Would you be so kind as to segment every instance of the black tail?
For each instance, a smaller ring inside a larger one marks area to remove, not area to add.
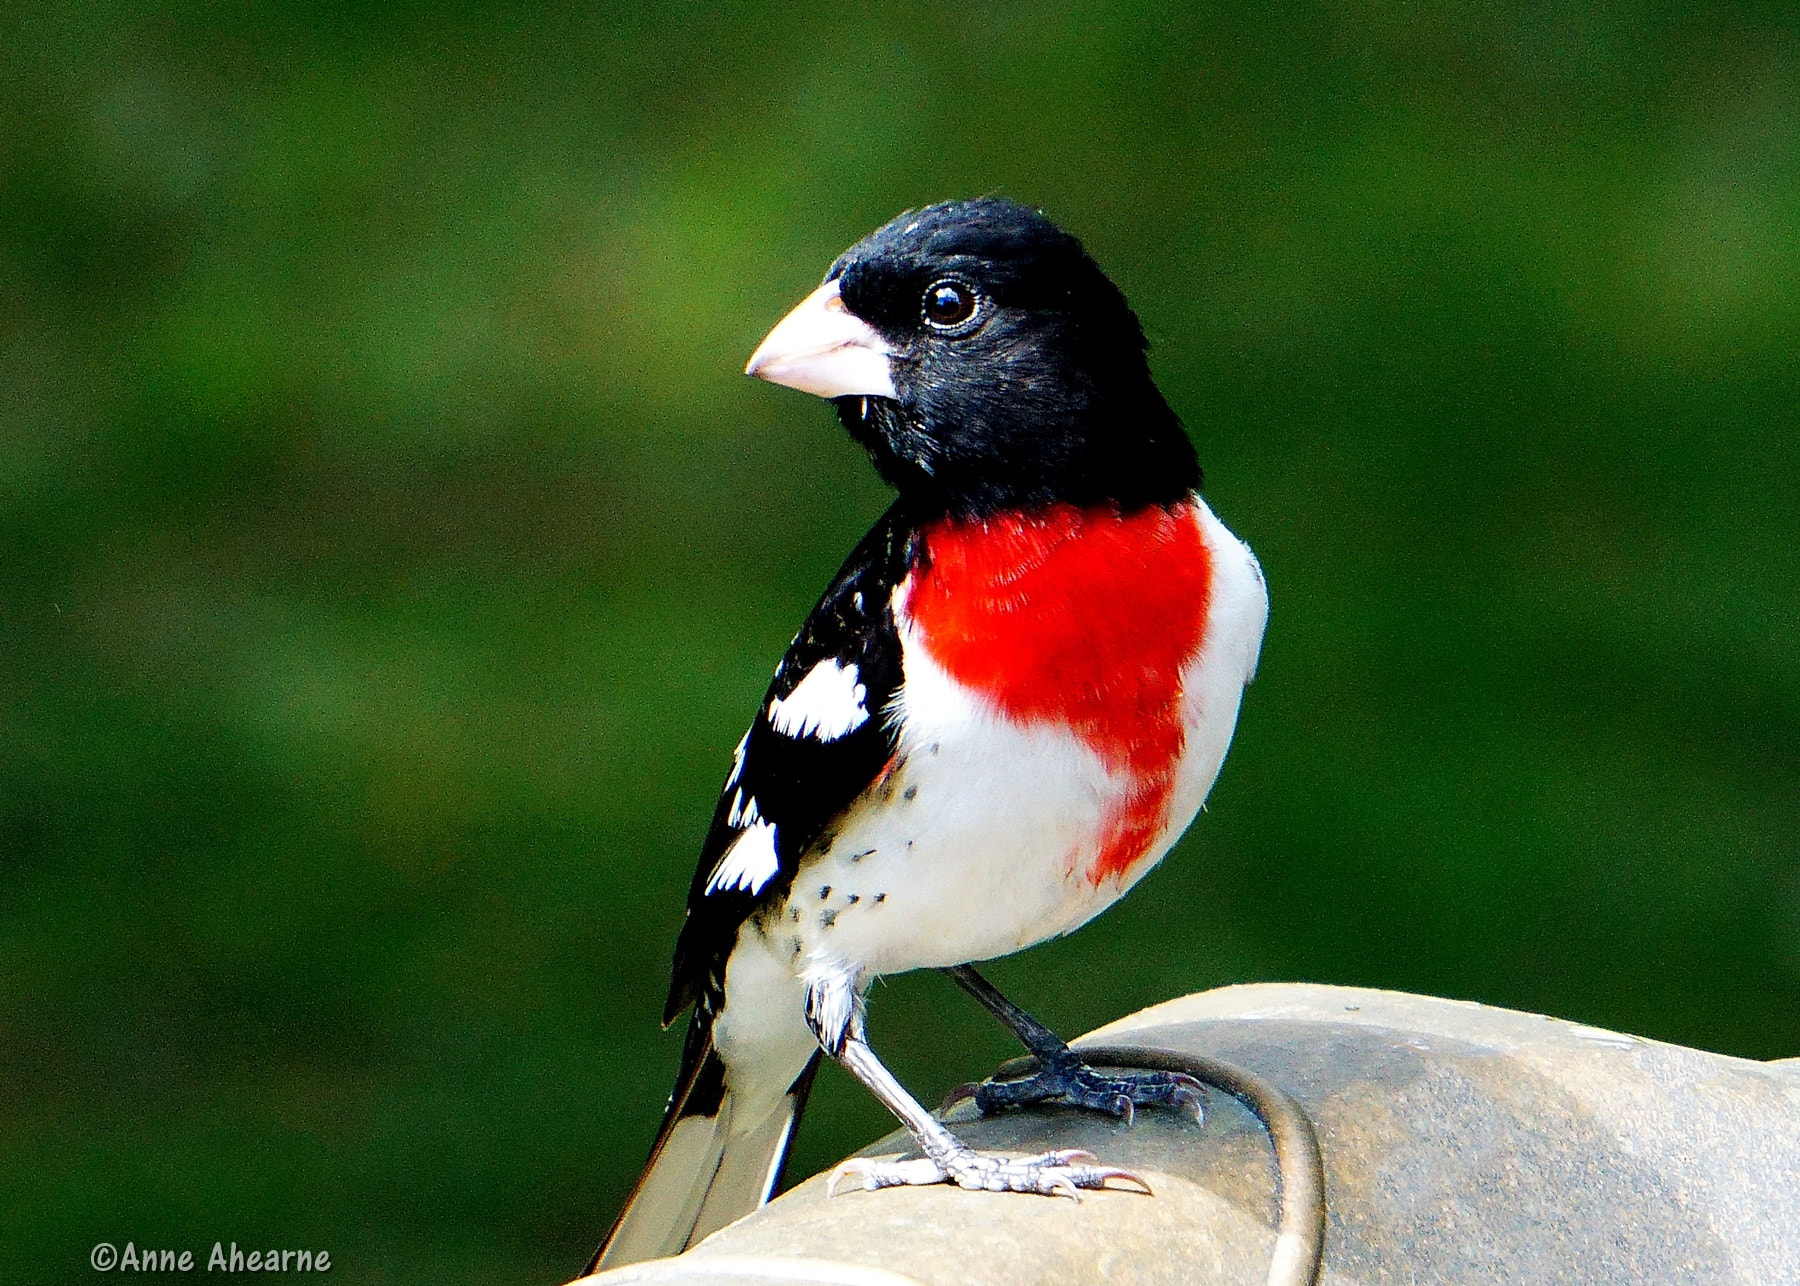
[[[745,1096],[733,1093],[726,1083],[726,1070],[712,1043],[710,1017],[696,1009],[690,1021],[681,1070],[647,1163],[608,1234],[587,1265],[583,1277],[605,1268],[678,1254],[692,1244],[768,1201],[778,1186],[794,1132],[820,1059],[817,1051],[772,1108],[755,1113],[758,1119],[733,1119],[744,1115]]]

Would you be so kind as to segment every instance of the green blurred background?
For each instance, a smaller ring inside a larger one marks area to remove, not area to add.
[[[1143,315],[1160,380],[1199,444],[1215,509],[1260,552],[1275,604],[1262,667],[1209,813],[1141,891],[1083,933],[995,967],[1007,989],[1070,1034],[1170,995],[1248,979],[1317,979],[1477,998],[1757,1058],[1800,1054],[1800,437],[1800,21],[1792,5],[1464,3],[1433,5],[640,5],[21,4],[5,12],[0,72],[0,1282],[88,1281],[91,1244],[328,1248],[343,1281],[552,1284],[578,1269],[638,1167],[671,1077],[679,1041],[656,1024],[686,881],[731,749],[792,629],[885,495],[823,404],[740,376],[752,345],[846,244],[909,204],[996,191],[1038,204],[1084,238]],[[910,976],[876,990],[876,1041],[925,1099],[1014,1051],[943,979]],[[828,1072],[798,1145],[804,1174],[889,1127],[871,1100]]]

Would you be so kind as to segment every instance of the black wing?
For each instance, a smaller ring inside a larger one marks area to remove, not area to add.
[[[893,616],[893,592],[906,575],[913,555],[913,527],[894,505],[853,550],[788,649],[740,747],[711,824],[689,894],[686,918],[677,944],[665,1025],[694,1002],[706,1013],[719,1008],[726,960],[742,923],[761,905],[786,893],[800,859],[829,825],[875,781],[894,753],[896,737],[886,712],[902,680],[901,650]],[[770,714],[820,667],[835,667],[821,679],[853,682],[844,672],[853,665],[864,717],[854,728],[827,737],[832,728],[810,728]]]

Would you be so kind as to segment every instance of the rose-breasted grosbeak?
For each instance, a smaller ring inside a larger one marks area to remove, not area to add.
[[[615,1264],[676,1252],[770,1197],[821,1051],[838,1060],[902,1120],[925,1155],[898,1163],[851,1162],[840,1172],[867,1187],[950,1181],[969,1188],[1067,1194],[1129,1175],[1067,1152],[1014,1161],[972,1153],[901,1087],[865,1043],[863,996],[877,974],[942,967],[1017,1031],[1045,1066],[1034,1079],[975,1091],[983,1109],[1050,1096],[1128,1115],[1135,1103],[1198,1107],[1197,1085],[1182,1076],[1097,1074],[967,967],[1076,929],[1120,897],[1158,861],[1195,815],[1219,770],[1260,645],[1268,604],[1257,561],[1199,499],[1201,471],[1180,423],[1153,383],[1136,315],[1078,242],[1032,209],[990,198],[907,212],[849,250],[753,355],[747,373],[828,398],[898,498],[849,557],[793,641],[733,760],[689,894],[664,1020],[692,1007],[682,1067],[648,1166],[594,1263]]]

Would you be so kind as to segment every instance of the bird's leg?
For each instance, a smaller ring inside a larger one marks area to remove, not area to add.
[[[904,1125],[924,1155],[918,1158],[896,1161],[854,1158],[841,1164],[828,1180],[828,1194],[849,1179],[865,1190],[952,1183],[964,1189],[1065,1195],[1079,1200],[1079,1189],[1103,1189],[1109,1179],[1135,1184],[1148,1194],[1149,1183],[1129,1171],[1097,1164],[1094,1155],[1079,1149],[1060,1150],[1016,1159],[976,1153],[938,1122],[897,1080],[868,1046],[855,978],[845,973],[809,979],[806,1016],[823,1048],[864,1085]]]
[[[1203,1086],[1197,1079],[1177,1072],[1102,1072],[1087,1066],[1066,1042],[1004,996],[974,968],[965,964],[944,971],[1016,1035],[1040,1064],[1039,1072],[1019,1080],[969,1083],[954,1090],[944,1106],[972,1097],[983,1115],[1052,1098],[1132,1120],[1138,1106],[1159,1106],[1191,1111],[1198,1121],[1203,1115]]]

